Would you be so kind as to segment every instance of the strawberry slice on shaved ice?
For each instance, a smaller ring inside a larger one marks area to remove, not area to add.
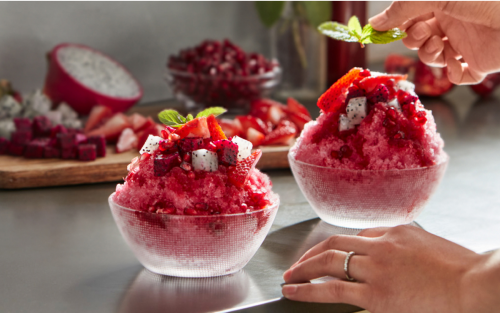
[[[174,276],[197,277],[216,276],[232,273],[242,268],[250,259],[263,241],[275,217],[280,199],[271,189],[272,185],[269,177],[255,168],[262,153],[259,149],[252,152],[252,143],[236,136],[228,139],[222,132],[214,115],[202,112],[195,118],[191,116],[185,118],[168,109],[169,114],[160,115],[160,120],[167,125],[161,132],[161,136],[150,135],[140,150],[141,156],[134,158],[127,168],[128,173],[123,184],[119,184],[109,200],[113,215],[123,236],[143,265],[154,272]]]
[[[410,222],[414,220],[439,184],[448,163],[448,156],[443,150],[444,143],[436,129],[436,125],[431,111],[426,110],[415,93],[413,84],[407,81],[405,75],[394,75],[372,72],[366,69],[354,68],[326,91],[318,100],[321,113],[317,120],[308,122],[289,155],[292,170],[303,192],[319,216],[325,221],[339,226],[359,228],[396,225]]]

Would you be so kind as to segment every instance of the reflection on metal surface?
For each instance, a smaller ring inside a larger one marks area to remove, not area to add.
[[[137,276],[128,289],[122,300],[118,310],[119,313],[127,313],[146,312],[150,313],[169,312],[176,312],[191,313],[221,311],[235,306],[239,303],[244,300],[248,293],[251,280],[247,274],[242,270],[234,274],[223,276],[207,278],[184,278],[158,275],[147,270],[143,269]]]

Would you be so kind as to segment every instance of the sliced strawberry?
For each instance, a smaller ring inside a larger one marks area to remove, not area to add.
[[[249,128],[248,128],[246,136],[247,140],[251,142],[253,144],[253,148],[254,147],[260,146],[263,141],[265,137],[265,135],[257,130],[251,127]]]
[[[264,122],[270,122],[275,126],[283,116],[288,107],[281,103],[267,98],[261,98],[263,99],[254,100],[251,105],[250,115],[260,118]]]
[[[288,116],[290,119],[292,121],[297,125],[298,129],[299,132],[303,130],[305,124],[312,120],[312,119],[310,116],[303,114],[299,112],[290,112],[289,111]]]
[[[121,133],[118,140],[116,147],[116,152],[119,153],[138,148],[138,138],[134,132],[132,128],[125,128]]]
[[[210,115],[207,119],[207,123],[210,134],[212,141],[220,140],[224,140],[227,139],[227,138],[222,129],[219,125],[214,115]]]
[[[219,119],[217,121],[219,125],[227,137],[239,136],[240,134],[240,129],[235,125],[233,120],[227,119]]]
[[[401,80],[406,80],[407,76],[408,75],[390,74],[384,74],[386,75],[372,76],[366,77],[362,79],[359,83],[359,87],[363,89],[367,93],[369,93],[374,90],[377,85],[382,84],[387,85],[389,80],[393,79],[395,83]]]
[[[104,119],[105,120],[109,118],[113,115],[113,113],[111,109],[105,106],[101,105],[97,105],[93,107],[92,107],[87,121],[84,128],[84,132],[87,133],[104,123]]]
[[[353,68],[345,75],[341,78],[328,89],[318,100],[317,104],[319,108],[325,112],[334,112],[338,110],[342,105],[345,99],[345,92],[350,85],[357,79],[362,69],[360,68]]]
[[[145,120],[147,121],[138,128],[133,130],[137,133],[149,128],[150,128],[156,125],[155,121],[150,117],[149,117]]]
[[[134,132],[137,132],[145,127],[148,120],[147,118],[137,113],[135,113],[128,117],[131,125]],[[150,120],[152,121],[151,117]]]
[[[156,136],[160,136],[161,134],[161,132],[155,124],[155,125],[148,127],[150,128],[145,129],[138,133],[137,134],[138,140],[138,144],[137,146],[139,149],[143,147],[144,144],[149,136],[150,135]]]
[[[297,129],[293,125],[287,124],[280,124],[277,128],[267,135],[261,145],[290,145],[295,137],[297,133]]]
[[[196,137],[209,138],[210,134],[207,123],[207,117],[199,117],[188,122],[183,126],[177,129],[175,132],[177,134],[182,138],[189,137]]]
[[[228,169],[228,177],[229,181],[237,187],[243,187],[247,181],[250,173],[255,167],[262,155],[262,151],[258,149],[249,156],[243,160],[237,162],[236,166],[230,166]]]
[[[287,104],[289,111],[303,115],[304,115],[310,118],[308,119],[311,120],[311,116],[308,110],[301,104],[296,100],[293,98],[289,97],[287,100]]]
[[[116,142],[119,136],[124,129],[131,126],[128,119],[123,113],[117,113],[111,117],[105,124],[96,129],[92,130],[86,134],[87,136],[104,135],[107,141],[112,142]]]
[[[270,131],[265,123],[259,118],[253,116],[248,115],[244,116],[238,116],[234,119],[239,121],[242,126],[243,132],[245,135],[246,133],[250,127],[255,129],[264,134],[266,134]]]

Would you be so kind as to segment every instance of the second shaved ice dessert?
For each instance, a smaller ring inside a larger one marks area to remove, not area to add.
[[[289,155],[292,169],[301,189],[319,216],[326,221],[337,225],[358,228],[397,225],[412,222],[421,211],[441,180],[447,165],[448,156],[443,150],[444,143],[437,131],[431,111],[425,109],[415,93],[413,84],[407,81],[405,75],[390,75],[354,68],[325,92],[317,101],[322,113],[317,120],[308,123]]]

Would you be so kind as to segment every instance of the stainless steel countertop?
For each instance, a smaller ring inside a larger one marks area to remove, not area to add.
[[[0,191],[0,312],[198,312],[239,310],[249,312],[352,312],[358,310],[352,306],[305,304],[276,299],[281,298],[282,273],[306,250],[321,239],[336,233],[356,233],[356,231],[332,226],[318,220],[288,170],[269,171],[275,191],[280,194],[282,203],[270,233],[255,256],[242,271],[225,277],[205,279],[188,279],[158,276],[144,270],[122,239],[110,213],[106,198],[114,191],[115,183],[9,191]],[[441,186],[417,221],[427,230],[478,252],[500,248],[500,157],[500,101],[493,99],[479,101],[467,88],[458,88],[441,100],[422,99],[427,108],[433,110],[439,130],[446,142],[446,150],[451,158],[447,172]],[[256,306],[264,302],[268,305]]]

